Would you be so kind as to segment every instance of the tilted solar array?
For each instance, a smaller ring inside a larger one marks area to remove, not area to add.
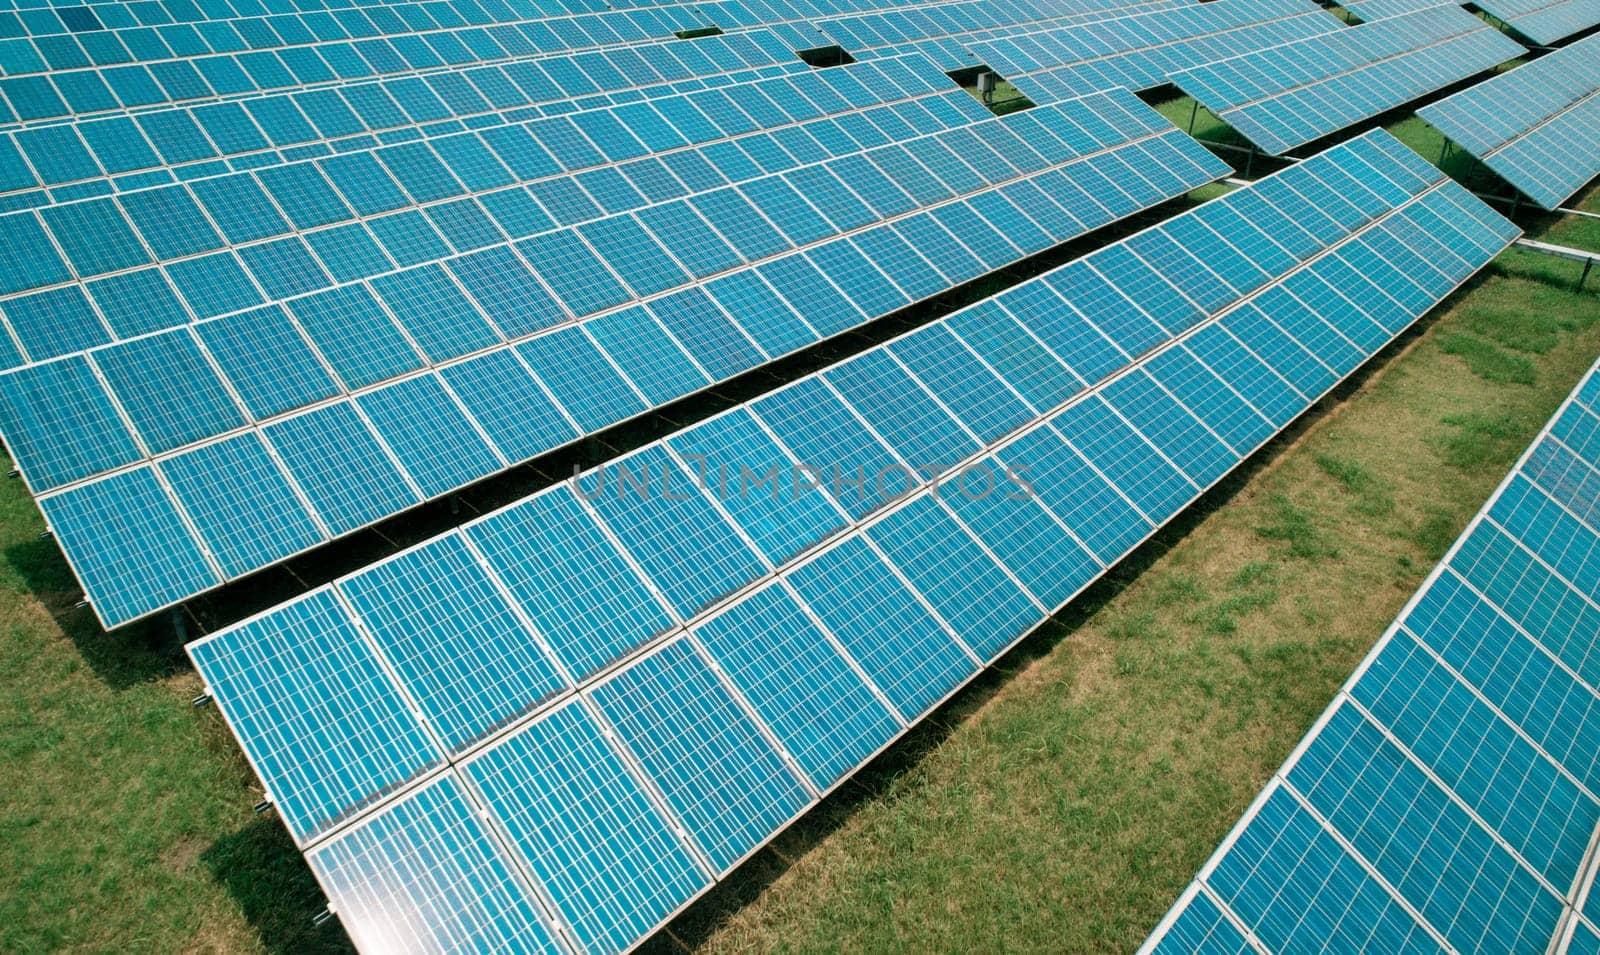
[[[1515,236],[1517,230],[1384,133],[1372,133],[494,513],[188,647],[192,660],[359,948],[564,946],[594,952],[623,950],[646,936],[1061,606],[1482,266]]]
[[[729,35],[604,50],[576,58],[541,58],[489,66],[417,72],[406,76],[104,115],[94,114],[0,133],[0,209],[11,211],[269,166],[474,131],[491,138],[488,128],[738,83],[784,73],[806,73],[811,69],[794,56],[789,40],[766,29]],[[704,93],[699,98],[719,109],[720,94]]]
[[[1141,91],[1166,84],[1174,72],[1245,52],[1342,30],[1340,21],[1309,0],[1216,0],[1207,3],[1139,13],[968,43],[975,62],[987,63],[1036,103],[1054,102],[1117,86]]]
[[[1342,4],[1345,10],[1365,22],[1406,14],[1430,7],[1453,4],[1455,0],[1352,0]]]
[[[1587,374],[1223,843],[1149,940],[1145,952],[1284,952],[1320,949],[1387,951],[1593,952],[1600,937],[1600,898],[1592,889],[1600,812],[1600,460],[1600,370]]]
[[[9,334],[0,344],[0,367],[38,361],[235,312],[544,232],[662,203],[991,117],[923,58],[904,57],[866,66],[784,76],[533,120],[418,127],[391,145],[364,138],[327,157],[248,154],[244,168],[225,172],[207,160],[172,184],[139,179],[123,191],[103,179],[73,182],[107,188],[115,195],[46,202],[39,208],[0,217],[0,235],[30,252],[0,269],[0,311]],[[57,142],[30,154],[36,166],[64,144]]]
[[[828,119],[680,153],[711,178],[702,191],[557,229],[518,185],[501,190],[519,198],[509,209],[465,200],[467,235],[482,249],[456,254],[438,240],[410,259],[438,258],[313,292],[296,283],[221,316],[0,374],[0,429],[102,622],[113,626],[149,613],[930,296],[1225,175],[1226,166],[1125,91],[997,118],[966,95],[905,68],[896,96],[930,93],[939,109],[921,112],[932,132],[865,123],[873,138],[865,143]],[[254,250],[306,249],[298,235],[259,242],[237,254],[290,284],[328,273]],[[601,212],[584,187],[638,195],[614,166],[593,186],[582,176],[549,179],[584,216]],[[484,149],[481,163],[450,166],[491,190],[513,176]],[[827,71],[823,90],[856,76],[889,76],[882,61]],[[85,302],[76,281],[47,301]],[[185,261],[238,262],[229,249]],[[810,151],[799,166],[782,144]],[[614,119],[607,144],[628,134]],[[417,239],[404,232],[397,256]]]
[[[848,51],[855,60],[917,52],[926,56],[948,71],[979,65],[969,46],[976,41],[1008,37],[1020,32],[1032,32],[1076,22],[1098,20],[1135,11],[1181,6],[1194,0],[1100,0],[1096,3],[1023,0],[959,0],[934,6],[867,12],[850,17],[820,21],[815,25],[821,35]]]
[[[63,15],[45,6],[0,15],[0,122],[20,122],[328,84],[448,67],[457,68],[653,39],[671,39],[676,32],[716,26],[731,28],[757,25],[763,18],[738,0],[648,6],[550,14],[526,0],[443,0],[268,13],[262,8],[248,16],[188,17],[200,5],[181,3],[101,3]],[[584,63],[596,60],[573,58],[556,67],[562,75]],[[180,8],[180,19],[172,23],[169,7]]]
[[[1177,72],[1172,81],[1267,153],[1283,154],[1523,54],[1527,50],[1481,20],[1453,5],[1431,7]]]
[[[1417,111],[1419,115],[1543,208],[1554,209],[1600,173],[1600,34],[1544,56]]]
[[[1600,24],[1600,0],[1491,0],[1477,6],[1538,44],[1549,44]]]

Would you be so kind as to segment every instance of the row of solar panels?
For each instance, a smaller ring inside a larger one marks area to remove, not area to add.
[[[544,947],[557,937],[580,951],[616,951],[636,943],[1126,553],[1490,259],[1517,231],[1384,133],[1374,133],[720,416],[191,646],[192,657],[359,947]],[[865,477],[729,491],[728,469],[787,472],[842,467]]]
[[[797,38],[763,29],[678,43],[616,47],[578,56],[571,61],[533,60],[257,96],[224,102],[144,111],[130,116],[99,116],[0,134],[0,191],[8,191],[0,206],[17,209],[171,182],[295,161],[519,122],[728,85],[764,75],[794,74],[802,92],[825,84],[792,54]],[[717,95],[705,94],[711,114],[741,114]],[[1032,5],[1013,6],[1016,17],[1033,15]],[[757,100],[746,108],[761,110],[761,95],[745,90]]]
[[[561,115],[613,104],[609,95],[626,91],[630,100],[663,98],[782,73],[804,73],[808,70],[776,35],[766,30],[671,44],[596,52],[586,71],[577,66],[558,80],[532,61],[260,96],[204,105],[173,107],[114,117],[93,117],[10,132],[0,136],[0,180],[8,207],[22,208],[288,162],[539,119],[555,103]]]
[[[1538,44],[1550,44],[1600,24],[1600,0],[1488,0],[1480,5],[1485,11]]]
[[[30,482],[39,489],[116,467],[122,470],[42,496],[40,504],[103,622],[125,622],[713,383],[1219,178],[1227,167],[1126,92],[979,122],[967,131],[993,130],[961,146],[982,174],[932,137],[877,148],[838,179],[799,181],[833,219],[806,208],[798,218],[754,196],[738,206],[707,207],[716,231],[693,216],[653,222],[658,241],[633,218],[599,220],[620,229],[551,233],[511,254],[469,256],[451,268],[396,273],[410,283],[350,287],[186,329],[0,375],[7,440]],[[541,330],[558,312],[529,267],[577,314],[604,313],[577,326]],[[666,286],[692,282],[680,262],[707,263],[701,274],[735,271],[662,297]],[[316,401],[310,413],[263,414]],[[787,241],[758,209],[767,209],[793,238]],[[605,260],[584,251],[599,239]],[[624,305],[650,295],[648,308]],[[986,163],[977,148],[994,142]],[[218,444],[205,439],[240,430]],[[449,275],[475,294],[468,300]]]
[[[27,359],[35,361],[242,310],[631,211],[660,216],[691,195],[715,207],[734,185],[746,193],[783,187],[776,175],[812,180],[836,167],[817,165],[903,140],[958,185],[973,178],[939,142],[922,138],[991,118],[987,111],[920,61],[889,60],[828,72],[829,79],[786,77],[706,93],[383,148],[59,205],[0,217],[0,233],[25,252],[0,268],[0,310]],[[826,217],[792,198],[773,213],[778,228],[809,233]],[[129,310],[130,289],[141,291],[139,308]],[[985,166],[1013,169],[1000,157]],[[0,366],[23,364],[20,354]]]
[[[1123,87],[1139,91],[1166,84],[1173,72],[1243,53],[1340,30],[1339,20],[1309,0],[1217,0],[1199,6],[1142,12],[1095,23],[1001,37],[971,44],[974,57],[996,69],[1034,102],[1052,102],[1080,95],[1082,90]]]
[[[1146,952],[1287,952],[1318,948],[1395,951],[1593,952],[1600,948],[1600,900],[1592,891],[1600,811],[1600,437],[1600,372],[1591,369],[1217,851],[1147,943]]]
[[[549,22],[537,20],[489,27],[466,27],[417,35],[320,42],[253,52],[200,55],[153,48],[149,54],[170,56],[142,62],[143,52],[133,53],[133,63],[52,70],[0,78],[0,122],[30,121],[92,111],[142,107],[196,98],[236,95],[449,66],[458,67],[582,48],[596,49],[620,41],[668,37],[674,33],[718,24],[755,25],[755,20],[737,0],[711,0],[701,3],[584,15]],[[11,70],[47,67],[24,60],[7,64]],[[558,37],[551,24],[569,26],[576,35]],[[138,31],[159,43],[152,31]]]
[[[1521,46],[1476,17],[1452,5],[1437,6],[1250,53],[1173,74],[1172,82],[1268,153],[1282,154],[1526,53]]]
[[[1076,23],[1085,24],[1140,11],[1188,5],[1188,0],[1156,0],[1090,9],[1052,4],[1052,9],[1016,0],[959,0],[932,8],[911,8],[867,13],[846,19],[821,21],[816,25],[821,34],[859,60],[910,53],[921,53],[943,69],[952,71],[974,67],[983,61],[974,53],[974,43]]]
[[[454,72],[499,62],[512,69],[575,84],[567,95],[580,95],[584,84],[599,90],[620,58],[641,86],[649,75],[668,77],[682,69],[674,55],[682,44],[658,42],[680,32],[708,26],[749,29],[766,23],[791,51],[826,45],[834,38],[800,24],[838,14],[882,9],[882,4],[777,9],[732,0],[542,18],[536,12],[499,5],[499,18],[478,8],[475,16],[459,17],[447,4],[407,4],[255,19],[101,29],[42,37],[0,37],[0,122],[19,122],[340,83],[444,69]],[[965,26],[914,7],[901,24],[916,23],[924,33],[946,35],[1100,10],[1116,4],[1078,0],[1043,8],[1011,0],[997,10],[985,9]],[[406,16],[411,10],[426,19],[430,8],[453,23],[442,29]]]
[[[1541,206],[1553,210],[1600,173],[1600,37],[1594,35],[1417,111],[1419,115]]]

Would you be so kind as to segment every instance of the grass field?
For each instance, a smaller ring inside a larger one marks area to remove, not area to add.
[[[1041,632],[675,924],[658,948],[685,942],[721,952],[760,949],[1117,950],[1137,945],[1600,348],[1600,275],[1582,298],[1570,292],[1569,264],[1512,252],[1347,393],[1332,399]],[[258,786],[214,711],[193,711],[187,703],[201,688],[170,631],[158,625],[108,637],[71,604],[78,590],[20,481],[0,482],[0,900],[0,951],[336,952],[348,946],[337,925],[311,926],[322,900],[290,840],[273,817],[251,815]],[[1600,247],[1599,221],[1553,227],[1550,240]]]

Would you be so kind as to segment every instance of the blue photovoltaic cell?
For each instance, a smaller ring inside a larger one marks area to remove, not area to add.
[[[867,536],[885,552],[951,627],[979,654],[989,658],[1029,630],[1040,616],[1036,605],[1016,581],[949,514],[935,497],[926,493],[872,526]]]
[[[398,785],[440,762],[442,758],[371,650],[329,590],[321,590],[296,603],[291,613],[274,618],[274,640],[259,640],[263,624],[259,620],[191,645],[188,651],[220,706],[229,714],[277,808],[297,840],[306,841]]]
[[[405,946],[424,946],[440,950],[496,950],[547,953],[561,952],[530,888],[519,878],[454,778],[446,776],[306,856],[353,942],[367,950],[388,950]],[[396,868],[392,863],[397,858],[425,859],[427,864]]]
[[[1496,947],[1511,952],[1543,952],[1553,932],[1562,904],[1539,886],[1533,874],[1515,865],[1510,856],[1430,779],[1351,706],[1338,708],[1287,776],[1309,805],[1326,818],[1429,923],[1462,951]],[[1429,865],[1417,866],[1419,852],[1431,848]]]
[[[94,361],[150,452],[158,453],[244,425],[247,421],[189,333],[181,330],[132,341],[123,346],[94,353]]]
[[[682,469],[660,446],[655,446],[586,475],[576,483],[579,492],[666,596],[683,619],[755,576],[764,565],[710,502],[696,477]]]
[[[439,370],[440,377],[490,439],[510,459],[527,460],[567,443],[579,435],[539,383],[512,351],[495,351],[444,367]]]
[[[851,538],[798,568],[789,580],[800,597],[907,720],[915,719],[974,672],[976,667],[960,646],[879,556],[860,538]]]
[[[460,749],[528,710],[566,686],[507,600],[460,536],[448,536],[409,550],[337,585],[371,637],[410,688],[427,721],[449,748]]]
[[[1147,518],[1162,522],[1193,494],[1194,485],[1168,462],[1160,457],[1153,446],[1119,417],[1098,396],[1071,406],[1056,422],[1065,439],[1113,484],[1124,492]]]
[[[158,468],[226,576],[237,576],[320,542],[321,533],[258,434],[246,433],[203,446],[158,463]]]
[[[1524,49],[1505,35],[1450,3],[1359,25],[1199,63],[1171,74],[1170,80],[1270,154],[1281,154],[1524,54]]]
[[[78,486],[38,501],[52,531],[74,555],[73,571],[96,596],[96,602],[110,618],[130,619],[219,582],[173,503],[148,467],[121,472],[103,481]],[[161,541],[159,550],[147,547],[150,541]]]
[[[561,486],[469,525],[463,531],[514,597],[559,660],[576,679],[583,679],[672,625],[671,619],[567,486]]]
[[[894,736],[900,725],[781,584],[770,584],[696,627],[696,634],[731,682],[737,687],[816,786],[825,789]]]
[[[805,543],[821,539],[845,524],[847,518],[831,504],[821,488],[811,487],[796,470],[790,457],[773,441],[749,412],[741,409],[707,421],[669,439],[668,444],[687,463],[699,484],[708,489],[717,503],[774,565],[794,557]]]
[[[465,765],[464,771],[531,870],[556,900],[556,907],[579,941],[595,952],[626,949],[707,883],[666,819],[652,806],[643,789],[609,745],[581,704],[570,704],[514,734]]]
[[[1208,896],[1197,892],[1188,903],[1160,941],[1153,948],[1152,955],[1253,955],[1255,949]]]
[[[944,470],[978,450],[979,443],[948,411],[885,350],[873,350],[827,370],[822,376],[840,395],[914,470],[931,469]]]
[[[141,453],[88,363],[80,356],[21,369],[0,375],[0,427],[4,433],[7,450],[23,471],[35,492],[51,488],[137,460]]]
[[[752,403],[751,408],[796,457],[798,463],[854,517],[862,516],[906,490],[911,478],[904,466],[846,407],[821,381],[812,377]]]
[[[1155,528],[1105,479],[1098,474],[1051,429],[1036,429],[998,451],[999,460],[1052,512],[1105,564],[1112,563]]]
[[[767,741],[685,639],[672,642],[599,686],[594,692],[596,702],[719,872],[726,870],[796,814],[807,803],[807,795]]]
[[[258,420],[286,412],[339,393],[339,387],[280,306],[268,306],[196,326],[196,334],[239,395],[250,415]]]
[[[1441,953],[1445,951],[1358,862],[1283,788],[1275,788],[1207,881],[1223,900],[1270,950],[1287,952],[1330,947],[1350,951],[1381,951],[1397,953]],[[1277,858],[1289,861],[1288,865],[1273,864]]]
[[[359,396],[357,404],[426,496],[441,495],[501,468],[500,458],[468,420],[454,400],[434,377],[424,375],[408,379]]]
[[[344,405],[331,405],[270,424],[263,432],[331,534],[338,536],[421,500],[352,407]]]
[[[1004,464],[989,458],[967,468],[940,491],[949,506],[1046,607],[1055,608],[1103,570],[1102,565],[1078,543],[1028,491],[1022,483],[1009,474]]]
[[[584,431],[592,433],[646,410],[646,405],[580,328],[567,328],[534,339],[516,349],[523,359]]]

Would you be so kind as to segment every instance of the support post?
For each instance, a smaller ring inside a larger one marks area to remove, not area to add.
[[[1247,180],[1251,178],[1253,170],[1253,164],[1257,149],[1252,145],[1247,155],[1246,165],[1243,176]]]
[[[1189,118],[1187,132],[1192,136],[1197,117],[1198,107],[1198,99],[1192,99],[1191,114]]]
[[[180,645],[188,642],[188,633],[187,622],[181,605],[171,608],[170,617],[175,635]]]
[[[1594,262],[1593,258],[1586,260],[1577,283],[1576,291],[1581,293],[1585,286],[1586,281],[1592,269]]]

